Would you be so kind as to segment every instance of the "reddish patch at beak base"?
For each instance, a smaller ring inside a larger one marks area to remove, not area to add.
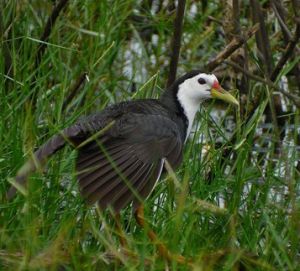
[[[218,81],[214,81],[213,85],[212,86],[213,89],[220,90],[221,88],[221,87]]]

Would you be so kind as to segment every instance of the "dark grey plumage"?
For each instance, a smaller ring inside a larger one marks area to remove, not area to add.
[[[153,108],[161,106],[156,100],[150,101],[140,101],[146,108],[151,105],[153,114],[144,113],[138,110],[138,114],[131,108],[129,113],[122,113],[120,117],[114,119],[115,122],[110,129],[94,141],[85,146],[80,148],[76,165],[77,172],[82,195],[86,198],[89,203],[98,202],[103,209],[109,204],[117,211],[124,207],[133,200],[138,201],[146,197],[150,193],[155,182],[159,176],[163,157],[166,157],[174,167],[180,162],[182,153],[182,142],[181,135],[175,122],[169,118],[171,117],[155,114]],[[133,104],[127,102],[127,106],[131,107]]]
[[[176,98],[177,86],[188,78],[196,75],[200,71],[194,71],[177,80],[162,96],[160,100],[149,99],[124,102],[108,107],[99,113],[91,115],[80,120],[72,126],[63,130],[60,134],[54,136],[34,153],[34,159],[29,160],[21,169],[16,176],[16,182],[23,186],[29,174],[46,161],[48,157],[55,153],[67,144],[73,145],[78,151],[76,166],[81,194],[89,203],[98,202],[101,208],[112,207],[117,212],[132,201],[135,207],[139,206],[140,202],[148,196],[160,175],[163,164],[163,159],[167,159],[173,168],[177,167],[182,159],[182,151],[187,129],[187,120],[182,108]],[[12,198],[17,190],[11,187],[8,193],[8,198]]]

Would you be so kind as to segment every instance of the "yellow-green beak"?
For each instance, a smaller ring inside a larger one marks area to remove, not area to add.
[[[213,98],[222,100],[226,102],[234,104],[238,106],[239,104],[239,103],[236,99],[236,98],[232,96],[229,92],[225,91],[223,88],[219,87],[220,88],[212,88],[211,90],[211,94]]]

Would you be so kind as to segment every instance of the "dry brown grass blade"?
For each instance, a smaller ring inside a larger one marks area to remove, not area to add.
[[[222,63],[229,57],[239,48],[245,43],[257,32],[259,28],[259,27],[258,23],[248,30],[244,36],[238,36],[234,37],[230,43],[211,61],[205,66],[208,71],[212,71]]]

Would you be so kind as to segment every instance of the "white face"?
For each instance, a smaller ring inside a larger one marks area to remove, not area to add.
[[[195,103],[199,105],[199,104],[205,100],[212,98],[211,94],[211,90],[214,83],[215,84],[219,82],[214,74],[209,74],[201,73],[197,75],[184,81],[180,86],[179,84],[179,90],[177,95],[179,100],[185,96],[184,100],[189,100],[189,103]]]
[[[180,84],[177,94],[177,98],[184,110],[186,116],[188,120],[187,138],[190,132],[195,115],[201,103],[206,100],[212,98],[211,91],[214,84],[218,86],[218,81],[215,75],[211,74],[200,73],[200,74],[186,80]]]
[[[177,99],[181,105],[188,120],[188,125],[187,136],[189,133],[196,113],[199,108],[200,104],[204,101],[211,98],[222,100],[228,103],[234,104],[238,106],[239,102],[229,93],[224,90],[220,85],[215,75],[211,74],[200,73],[186,80],[179,84],[177,94]]]

